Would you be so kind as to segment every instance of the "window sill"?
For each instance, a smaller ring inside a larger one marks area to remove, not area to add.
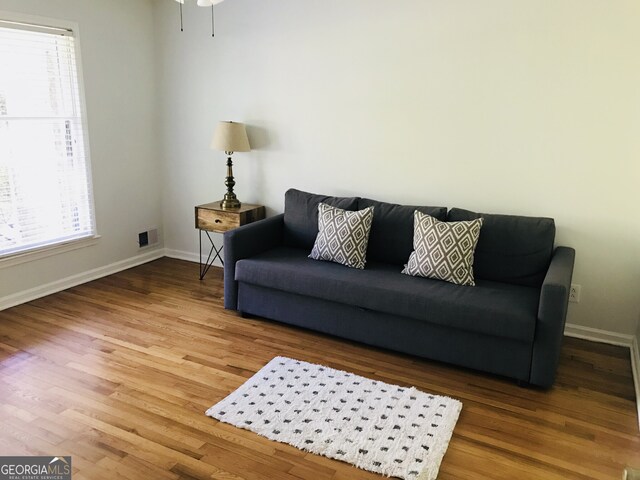
[[[18,253],[4,257],[0,257],[0,269],[45,258],[51,256],[79,249],[97,244],[101,237],[98,235],[75,240],[59,244],[47,246],[38,248],[25,252]]]

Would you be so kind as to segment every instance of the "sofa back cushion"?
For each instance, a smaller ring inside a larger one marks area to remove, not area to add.
[[[300,248],[311,250],[314,244],[318,231],[318,205],[320,202],[346,210],[358,210],[358,197],[334,197],[309,193],[294,189],[289,189],[285,194],[284,229],[284,235],[283,239],[285,246]]]
[[[402,265],[406,264],[413,249],[414,213],[417,210],[442,221],[446,221],[447,207],[409,206],[387,203],[361,197],[358,201],[358,210],[373,206],[374,208],[373,222],[370,234],[367,259],[391,264]]]
[[[475,253],[474,274],[478,278],[534,287],[539,287],[544,279],[552,256],[555,236],[555,227],[554,220],[550,218],[489,214],[478,213],[453,207],[448,213],[446,221],[465,221],[480,218],[484,219]]]

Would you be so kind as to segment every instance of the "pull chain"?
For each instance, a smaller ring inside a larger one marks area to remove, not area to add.
[[[183,22],[183,6],[184,0],[178,0],[179,5],[180,19],[180,29],[182,33],[184,31]],[[212,37],[215,37],[215,33],[214,26],[215,25],[214,18],[214,5],[212,2],[211,7],[211,27]]]

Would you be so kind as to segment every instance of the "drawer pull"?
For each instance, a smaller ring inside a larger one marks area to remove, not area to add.
[[[215,219],[215,223],[221,223],[223,222],[219,219]]]

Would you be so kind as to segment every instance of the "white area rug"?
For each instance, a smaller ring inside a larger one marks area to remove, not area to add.
[[[412,388],[399,387],[326,367],[283,357],[276,357],[234,392],[208,410],[206,414],[221,421],[252,431],[273,440],[289,444],[301,449],[350,463],[360,468],[385,475],[410,480],[435,480],[462,406],[460,402],[451,398],[427,394]]]

